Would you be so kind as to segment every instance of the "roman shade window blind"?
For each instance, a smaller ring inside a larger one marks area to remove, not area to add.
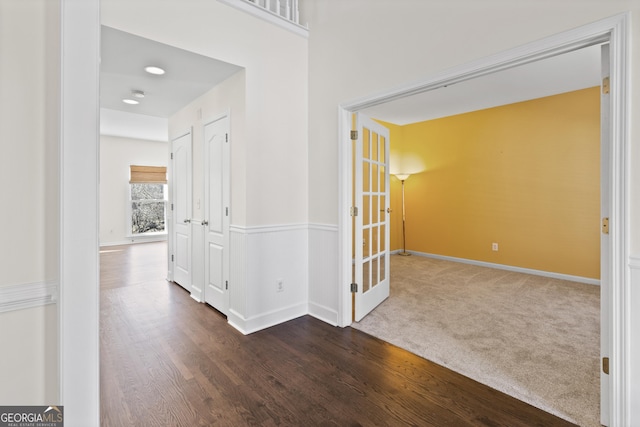
[[[130,165],[130,183],[144,183],[165,184],[167,183],[166,168],[165,166],[148,166]]]

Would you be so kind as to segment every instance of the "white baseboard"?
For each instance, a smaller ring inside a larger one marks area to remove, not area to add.
[[[308,314],[307,304],[298,304],[293,306],[270,312],[261,314],[247,319],[243,318],[239,313],[231,309],[229,310],[228,323],[245,335],[249,334],[286,322]]]
[[[126,240],[107,242],[100,242],[100,247],[105,247],[127,245],[145,243],[158,242],[163,241],[167,241],[167,235],[163,235],[161,236],[143,237],[139,237],[131,238]]]
[[[320,320],[333,326],[338,326],[338,314],[336,310],[310,302],[308,310],[308,314]]]
[[[137,243],[130,240],[123,240],[121,241],[117,241],[102,243],[101,241],[100,245],[101,249],[103,247],[117,246],[128,245]]]
[[[493,263],[460,258],[440,255],[425,253],[414,251],[407,251],[413,255],[450,261],[474,265],[491,268],[504,270],[521,273],[541,276],[587,284],[600,286],[600,280],[589,278],[558,273],[532,269],[525,268]],[[391,254],[397,254],[401,250],[391,251]]]
[[[33,283],[10,285],[0,287],[0,313],[52,304],[56,303],[58,299],[58,291],[59,287],[57,282],[40,282]]]

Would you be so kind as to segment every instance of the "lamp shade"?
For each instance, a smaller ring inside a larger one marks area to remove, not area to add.
[[[398,179],[402,181],[403,181],[409,178],[410,174],[404,174],[398,173],[400,174],[394,174],[396,177]]]

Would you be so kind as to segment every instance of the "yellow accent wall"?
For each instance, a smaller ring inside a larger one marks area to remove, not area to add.
[[[417,172],[405,182],[406,204],[406,245],[408,250],[598,279],[600,274],[600,95],[597,87],[404,126],[386,124],[391,130],[391,172]],[[392,177],[392,204],[394,211],[391,243],[393,248],[402,248],[400,182]],[[498,243],[498,251],[492,251],[492,243]]]

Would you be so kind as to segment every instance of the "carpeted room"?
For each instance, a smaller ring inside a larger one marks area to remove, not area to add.
[[[406,184],[406,249],[414,253],[442,258],[392,256],[391,297],[355,327],[387,340],[582,425],[598,425],[599,294],[600,260],[599,224],[600,202],[600,121],[598,88],[592,88],[406,126],[387,125],[391,131],[392,171],[402,164],[422,164],[424,170],[411,175]],[[401,215],[393,215],[391,248],[402,248]],[[401,212],[400,183],[392,177],[392,212]],[[419,332],[404,343],[398,342],[411,325],[418,326]],[[552,273],[552,278],[521,273],[529,270]],[[516,272],[486,268],[494,264],[515,268]],[[467,265],[454,260],[474,261],[486,266]],[[548,384],[563,386],[550,394]],[[454,343],[446,350],[442,346],[448,338]],[[498,301],[499,288],[506,291]],[[579,338],[570,345],[568,337]],[[384,330],[393,331],[386,338]]]

